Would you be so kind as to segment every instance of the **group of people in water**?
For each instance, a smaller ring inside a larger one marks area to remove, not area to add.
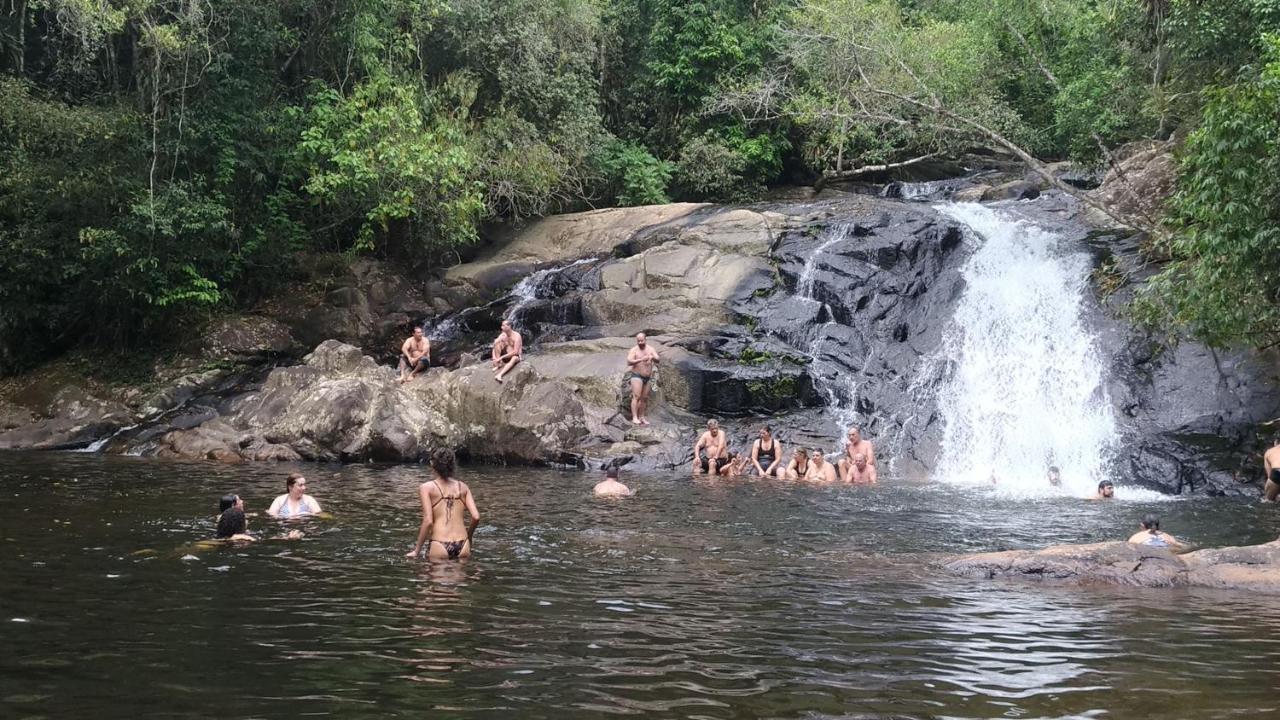
[[[266,511],[267,515],[280,519],[294,519],[322,514],[321,505],[310,495],[306,493],[307,485],[306,479],[301,473],[293,472],[286,477],[286,492],[276,497]],[[256,538],[248,533],[248,517],[243,499],[238,494],[228,494],[221,497],[215,537],[219,539],[237,541],[254,541]],[[295,530],[286,535],[290,539],[301,537],[301,532]]]

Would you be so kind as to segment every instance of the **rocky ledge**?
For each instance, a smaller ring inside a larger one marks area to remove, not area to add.
[[[1280,540],[1254,546],[1206,549],[1179,555],[1166,550],[1120,542],[1053,546],[1045,549],[998,552],[967,556],[947,562],[944,569],[958,575],[977,578],[1019,578],[1037,581],[1081,585],[1120,585],[1142,587],[1200,587],[1245,590],[1270,594],[1280,594]]]

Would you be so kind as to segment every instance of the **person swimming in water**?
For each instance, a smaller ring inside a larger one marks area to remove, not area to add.
[[[466,484],[452,477],[455,471],[456,461],[453,450],[445,448],[432,452],[429,463],[435,476],[420,486],[419,493],[422,509],[422,519],[415,546],[405,557],[416,557],[427,545],[427,558],[435,560],[466,558],[470,556],[473,535],[481,519],[472,494]],[[465,523],[464,510],[472,518],[469,526]]]
[[[287,493],[279,496],[275,499],[267,511],[268,515],[281,519],[290,519],[302,517],[311,514],[318,514],[322,511],[318,502],[311,496],[306,494],[307,482],[305,477],[299,473],[294,472],[289,474],[286,483]]]
[[[221,497],[219,503],[219,515],[224,512],[234,507],[244,512],[244,504],[242,498],[236,494],[228,494]]]
[[[612,462],[606,469],[604,480],[596,484],[593,489],[593,494],[597,496],[606,497],[623,497],[632,495],[633,493],[629,487],[618,480],[619,476],[619,467]]]
[[[1182,550],[1185,545],[1171,535],[1160,531],[1160,518],[1157,514],[1147,513],[1140,523],[1140,531],[1129,538],[1127,542],[1138,545],[1167,548],[1172,551]]]
[[[1048,470],[1048,481],[1051,487],[1060,488],[1062,485],[1059,469],[1057,466],[1050,466]]]
[[[1112,499],[1114,496],[1114,486],[1111,480],[1103,480],[1098,484],[1097,493],[1089,498],[1095,500]]]
[[[221,540],[233,542],[252,542],[257,539],[248,533],[246,516],[242,508],[238,508],[233,504],[221,513],[218,520],[215,538]]]

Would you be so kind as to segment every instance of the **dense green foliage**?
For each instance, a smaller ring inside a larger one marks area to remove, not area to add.
[[[771,187],[1005,141],[1043,158],[1103,162],[1105,147],[1187,131],[1186,172],[1172,215],[1177,230],[1162,249],[1176,260],[1148,298],[1147,317],[1173,319],[1223,343],[1275,321],[1280,297],[1270,284],[1244,281],[1245,270],[1272,259],[1276,150],[1273,75],[1265,34],[1280,30],[1279,0],[599,0],[0,0],[0,371],[11,370],[77,344],[133,345],[214,311],[254,302],[296,279],[300,253],[369,253],[427,269],[478,238],[484,223],[612,204],[751,199]]]

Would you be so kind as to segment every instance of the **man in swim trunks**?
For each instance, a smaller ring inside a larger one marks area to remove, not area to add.
[[[729,462],[727,454],[727,439],[724,433],[719,428],[718,421],[712,419],[707,422],[707,430],[701,434],[693,449],[693,473],[703,473],[718,474],[721,468]],[[704,448],[706,452],[706,458],[701,455]]]
[[[415,327],[412,336],[406,339],[402,345],[399,368],[400,372],[400,382],[404,383],[416,376],[420,372],[424,371],[430,367],[430,344],[421,327]]]
[[[295,472],[289,474],[286,481],[287,493],[276,498],[267,511],[270,516],[282,519],[296,518],[311,514],[317,514],[321,512],[321,508],[318,502],[311,496],[306,494],[307,482],[304,476]]]
[[[878,473],[876,467],[868,462],[866,456],[861,453],[853,455],[852,461],[847,467],[842,477],[845,483],[873,485],[878,483]]]
[[[1262,501],[1268,503],[1275,502],[1280,493],[1280,435],[1276,436],[1273,447],[1264,453],[1264,491]]]
[[[1089,498],[1095,500],[1112,499],[1114,495],[1114,486],[1111,480],[1104,480],[1098,483],[1097,493]]]
[[[870,441],[862,438],[859,428],[851,427],[848,432],[845,447],[845,455],[839,460],[838,467],[841,477],[848,475],[848,468],[852,465],[854,456],[861,453],[866,460],[866,464],[873,467],[876,465],[874,447]]]
[[[781,476],[783,468],[782,462],[782,448],[776,439],[772,437],[770,428],[766,426],[760,430],[758,439],[753,442],[751,452],[751,462],[759,476]]]
[[[814,482],[833,483],[837,481],[837,474],[835,466],[831,463],[826,461],[825,455],[821,449],[817,448],[812,448],[809,455],[810,461],[810,468],[808,474],[807,479]]]
[[[508,372],[518,363],[522,360],[523,340],[521,334],[514,330],[509,320],[504,320],[501,325],[501,331],[506,340],[506,346],[504,350],[495,360],[500,363],[505,363],[495,374],[495,380],[500,383]]]
[[[619,467],[612,463],[607,467],[605,479],[594,486],[593,491],[593,495],[604,497],[622,497],[629,496],[633,493],[630,488],[618,480],[619,474]]]
[[[422,520],[415,544],[406,557],[415,557],[427,546],[427,558],[437,560],[470,557],[473,534],[481,519],[472,494],[466,484],[452,477],[455,473],[456,459],[452,450],[445,448],[432,452],[429,462],[433,472],[433,478],[419,486],[419,496],[422,508]],[[464,510],[472,518],[469,526],[465,523]]]
[[[632,424],[649,425],[647,414],[647,404],[651,389],[651,382],[655,367],[660,361],[659,355],[655,349],[647,345],[647,337],[643,332],[635,336],[636,345],[630,349],[627,356],[628,380],[632,396],[631,400]]]

